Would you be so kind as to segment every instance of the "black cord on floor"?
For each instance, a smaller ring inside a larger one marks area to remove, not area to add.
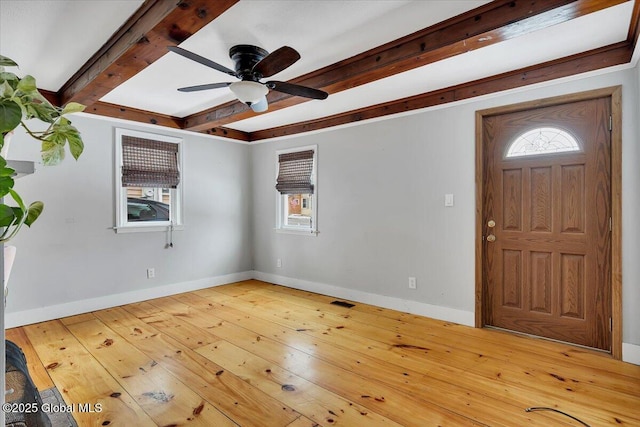
[[[530,407],[525,409],[526,412],[541,411],[545,410],[548,411],[552,411],[566,416],[578,422],[587,427],[591,427],[588,424],[574,416],[571,415],[567,413],[557,409],[548,407]]]

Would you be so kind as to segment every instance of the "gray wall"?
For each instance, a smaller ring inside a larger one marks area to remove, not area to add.
[[[475,111],[487,108],[616,85],[623,85],[623,211],[624,343],[640,344],[640,329],[633,326],[640,324],[640,228],[636,220],[640,215],[640,149],[638,145],[638,72],[634,68],[589,78],[519,91],[397,118],[265,143],[252,147],[254,248],[254,270],[273,275],[470,312],[474,311],[475,269]],[[319,234],[315,237],[275,233],[275,191],[273,187],[276,163],[275,150],[311,144],[318,144],[318,220]],[[445,193],[454,193],[455,207],[444,207]],[[408,276],[417,277],[418,290],[409,290]],[[276,268],[276,258],[282,259],[282,268]]]
[[[70,155],[61,165],[54,167],[37,166],[36,174],[17,180],[16,188],[27,201],[42,200],[45,204],[44,214],[30,229],[25,229],[12,242],[19,250],[9,283],[10,292],[6,312],[10,318],[12,313],[126,293],[133,293],[174,284],[189,286],[192,282],[252,270],[250,221],[251,189],[249,165],[250,146],[188,133],[107,120],[85,115],[76,117],[71,121],[81,130],[85,143],[85,151],[77,163]],[[116,234],[112,230],[115,220],[114,195],[114,130],[120,127],[183,137],[185,225],[184,230],[173,232],[174,249],[165,249],[167,234],[163,232]],[[39,160],[39,144],[22,133],[14,135],[9,155],[11,159]],[[147,267],[155,267],[156,279],[146,279]]]

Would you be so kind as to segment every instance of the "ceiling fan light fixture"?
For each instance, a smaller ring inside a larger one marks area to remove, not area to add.
[[[252,110],[257,113],[259,113],[267,111],[268,107],[268,103],[265,95],[257,102],[251,102],[249,105]]]
[[[264,98],[264,102],[266,105],[266,96],[269,90],[266,86],[260,83],[252,81],[237,81],[228,86],[230,89],[239,100],[244,103],[260,103]]]

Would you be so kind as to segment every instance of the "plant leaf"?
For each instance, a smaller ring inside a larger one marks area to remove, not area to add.
[[[30,103],[28,109],[32,116],[37,118],[45,122],[49,123],[53,123],[58,115],[57,111],[52,106],[42,103]]]
[[[64,148],[68,141],[72,156],[77,160],[83,151],[84,145],[81,139],[79,131],[73,126],[69,120],[64,117],[60,117],[49,130],[49,135],[46,136],[42,145],[42,158],[45,165],[55,165],[64,159],[65,153]]]
[[[65,154],[64,147],[64,139],[61,144],[58,142],[59,138],[54,134],[42,142],[41,155],[44,165],[49,166],[56,165],[60,163],[64,158]]]
[[[43,212],[44,206],[43,202],[39,201],[31,203],[27,211],[27,217],[25,220],[25,224],[30,227],[38,218],[41,214]]]
[[[11,177],[14,175],[15,171],[15,170],[11,168],[6,166],[6,161],[4,161],[4,164],[0,164],[0,177]]]
[[[79,133],[76,129],[72,127],[75,132],[71,131],[67,133],[67,139],[69,144],[69,148],[72,155],[77,161],[84,149],[84,145]]]
[[[19,81],[19,79],[17,75],[13,73],[4,71],[0,71],[0,81],[15,81],[15,82]]]
[[[12,73],[8,73],[5,71],[0,71],[0,82],[2,82],[2,90],[0,91],[1,95],[12,96],[20,80],[16,75]]]
[[[19,66],[14,61],[7,57],[0,55],[0,66]]]
[[[21,91],[26,94],[30,94],[36,91],[37,89],[35,78],[33,76],[27,75],[22,78],[18,84],[17,89],[17,90]]]
[[[11,225],[14,221],[16,217],[13,209],[10,207],[4,204],[0,204],[0,227],[7,227]]]
[[[10,131],[14,129],[20,124],[22,117],[22,111],[19,104],[12,100],[8,99],[2,99],[0,102],[0,132],[4,133]]]
[[[0,176],[0,197],[4,197],[13,188],[14,184],[14,179],[9,176]]]
[[[13,96],[13,92],[14,92],[13,88],[9,83],[8,81],[4,80],[3,80],[1,85],[0,83],[0,95],[3,99],[10,98]]]
[[[79,103],[75,102],[69,102],[69,103],[65,105],[61,114],[69,114],[84,111],[85,107],[85,106]]]
[[[25,212],[22,208],[18,207],[10,207],[13,209],[15,218],[14,221],[14,223],[18,223],[21,221],[25,214]]]
[[[27,208],[26,207],[21,197],[15,190],[11,189],[10,188],[9,193],[14,200],[23,211]]]

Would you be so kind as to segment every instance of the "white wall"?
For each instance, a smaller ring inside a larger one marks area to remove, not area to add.
[[[259,277],[308,289],[423,313],[473,325],[475,269],[475,112],[482,109],[616,85],[623,85],[623,266],[624,318],[623,339],[625,343],[640,345],[640,329],[634,326],[640,324],[640,227],[637,222],[640,212],[640,150],[638,143],[638,72],[633,68],[597,76],[536,87],[396,118],[269,142],[252,147],[252,160],[254,195],[254,267]],[[275,233],[275,191],[273,187],[276,163],[275,150],[311,144],[318,144],[318,219],[319,235],[314,237]],[[444,207],[444,193],[454,193],[455,207]],[[418,290],[408,290],[408,276],[417,276]],[[282,259],[282,268],[276,268],[276,258]]]
[[[18,248],[18,254],[9,283],[9,295],[7,307],[7,326],[104,306],[113,305],[195,287],[211,286],[217,281],[228,281],[252,269],[250,220],[251,192],[248,145],[155,127],[146,127],[122,121],[118,122],[86,115],[73,118],[73,124],[81,130],[85,144],[85,150],[78,163],[69,155],[61,165],[54,167],[37,166],[36,174],[17,180],[16,188],[26,201],[41,200],[45,203],[44,213],[31,229],[24,229],[12,243]],[[112,229],[115,219],[114,196],[114,127],[122,127],[183,137],[185,225],[184,230],[173,232],[173,249],[165,249],[167,234],[163,232],[116,234]],[[9,158],[25,160],[39,160],[39,143],[18,132],[13,138]],[[155,267],[156,279],[146,279],[147,267]]]

